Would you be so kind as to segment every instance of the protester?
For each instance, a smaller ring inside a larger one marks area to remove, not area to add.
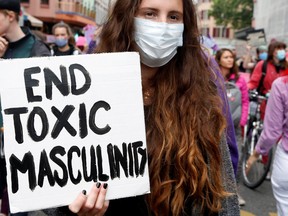
[[[285,59],[285,50],[286,46],[283,42],[276,41],[269,44],[268,51],[267,63],[266,67],[263,60],[257,63],[257,64],[254,69],[249,82],[248,83],[248,89],[251,90],[258,90],[260,94],[264,95],[268,95],[270,91],[273,81],[277,78],[286,75],[285,68],[287,67],[287,63]],[[263,101],[260,108],[261,110],[261,117],[263,120],[265,113],[266,101]],[[263,77],[263,71],[266,70],[266,73]]]
[[[56,45],[52,46],[51,54],[54,56],[77,55],[80,54],[80,50],[76,47],[74,38],[72,32],[72,31],[69,25],[63,22],[59,22],[52,27],[52,32],[55,37],[55,44]]]
[[[253,56],[251,52],[252,48],[252,46],[248,45],[246,46],[247,52],[247,54],[245,55],[243,63],[243,67],[245,68],[246,72],[250,72],[249,73],[253,72],[254,69],[257,63],[262,60],[267,60],[268,54],[268,49],[266,45],[261,45],[256,48],[256,56]]]
[[[230,49],[224,48],[218,50],[216,54],[215,58],[219,65],[220,69],[225,81],[232,86],[235,87],[235,92],[239,92],[241,96],[239,98],[232,95],[233,98],[231,99],[234,104],[230,108],[235,107],[236,109],[232,110],[236,113],[232,113],[233,118],[235,115],[234,125],[236,136],[237,143],[238,147],[238,152],[241,153],[241,148],[243,144],[243,140],[242,131],[244,131],[244,126],[246,125],[248,117],[249,101],[248,90],[245,78],[238,73],[238,67],[235,60],[235,57]],[[238,172],[236,178],[238,184],[240,182],[241,164],[239,160],[238,167]],[[245,200],[238,194],[238,200],[240,205],[245,205]],[[241,155],[238,156],[241,158]],[[240,106],[239,107],[234,106]]]
[[[80,193],[76,200],[69,206],[71,211],[80,215],[141,215],[227,215],[239,216],[239,206],[237,198],[235,181],[226,139],[230,141],[235,139],[234,135],[226,137],[226,115],[228,124],[231,124],[231,118],[224,89],[223,80],[216,64],[211,57],[206,56],[200,45],[196,9],[192,1],[180,0],[118,0],[115,5],[107,23],[103,26],[100,43],[97,47],[97,52],[108,52],[139,51],[141,59],[141,65],[142,83],[147,136],[147,147],[149,159],[151,194],[115,200],[110,200],[109,207],[105,197],[109,184],[96,184],[88,194]],[[223,110],[229,113],[223,115]]]
[[[265,117],[264,120],[264,128],[258,141],[255,149],[253,153],[249,158],[246,165],[246,172],[248,173],[250,170],[252,165],[256,162],[260,155],[267,155],[270,150],[277,142],[281,138],[281,142],[278,143],[277,148],[275,154],[273,165],[273,169],[271,181],[272,185],[273,193],[277,203],[277,212],[278,216],[288,216],[288,168],[287,170],[288,162],[288,125],[287,121],[288,115],[288,76],[284,76],[277,79],[273,82],[271,91],[269,99],[267,104]]]
[[[8,59],[9,58],[23,58],[39,56],[49,56],[51,52],[47,52],[48,48],[44,43],[39,40],[37,40],[27,27],[20,27],[18,23],[19,20],[20,6],[19,0],[0,0],[0,21],[1,25],[0,30],[0,58]]]
[[[20,27],[18,23],[19,19],[20,9],[20,0],[0,0],[0,58],[7,59],[20,58],[24,58],[40,56],[50,56],[49,47],[45,45],[42,41],[36,39],[36,38],[30,31],[27,27]],[[1,210],[4,215],[8,215],[8,209],[7,190],[1,191],[1,195],[3,194],[2,206]],[[0,172],[1,178],[1,188],[6,188],[7,184],[6,179],[6,172],[5,165],[1,164],[1,168]],[[2,123],[2,115],[0,112],[0,118]],[[4,158],[0,162],[5,163]],[[27,213],[17,214],[18,215],[24,215]],[[1,129],[4,125],[0,125]]]

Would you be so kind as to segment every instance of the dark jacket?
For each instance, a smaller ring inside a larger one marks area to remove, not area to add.
[[[25,35],[24,37],[19,40],[14,42],[10,42],[6,51],[3,57],[5,59],[23,58],[32,57],[51,56],[51,52],[50,51],[49,46],[42,41],[36,38],[27,27],[21,27],[22,30]],[[21,54],[18,53],[21,52]]]
[[[38,57],[51,56],[51,52],[50,51],[49,46],[40,40],[36,39],[33,47],[30,54],[30,57]]]

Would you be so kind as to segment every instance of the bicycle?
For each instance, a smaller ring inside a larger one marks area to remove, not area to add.
[[[265,179],[270,169],[272,161],[273,153],[273,149],[270,150],[267,156],[260,155],[259,159],[253,164],[248,174],[244,171],[246,170],[246,164],[251,154],[252,155],[258,140],[263,129],[263,121],[260,116],[260,106],[262,102],[267,100],[267,97],[259,94],[255,91],[251,91],[249,94],[249,98],[250,102],[249,107],[248,123],[244,133],[245,134],[244,139],[244,145],[242,148],[242,170],[244,185],[252,189],[254,189],[261,185]]]

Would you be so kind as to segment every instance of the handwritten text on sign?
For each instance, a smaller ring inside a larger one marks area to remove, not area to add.
[[[94,182],[108,182],[109,188],[107,198],[112,199],[149,193],[149,183],[143,107],[139,55],[135,53],[111,53],[105,54],[6,60],[0,62],[1,71],[5,72],[0,81],[2,112],[4,118],[5,138],[5,152],[8,171],[8,190],[12,212],[28,211],[70,204],[83,189],[89,191]]]

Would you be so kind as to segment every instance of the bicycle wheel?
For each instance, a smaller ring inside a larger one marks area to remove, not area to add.
[[[261,133],[259,130],[257,134],[256,132],[254,136],[254,140],[253,142],[252,135],[253,129],[248,132],[247,138],[243,148],[242,159],[242,167],[243,181],[246,186],[252,189],[254,189],[261,185],[262,183],[265,179],[270,168],[273,154],[272,149],[269,152],[267,156],[264,156],[260,155],[259,159],[252,165],[250,170],[248,174],[245,172],[247,160],[248,160],[250,156],[253,152]],[[251,151],[251,146],[255,146],[254,147]]]

